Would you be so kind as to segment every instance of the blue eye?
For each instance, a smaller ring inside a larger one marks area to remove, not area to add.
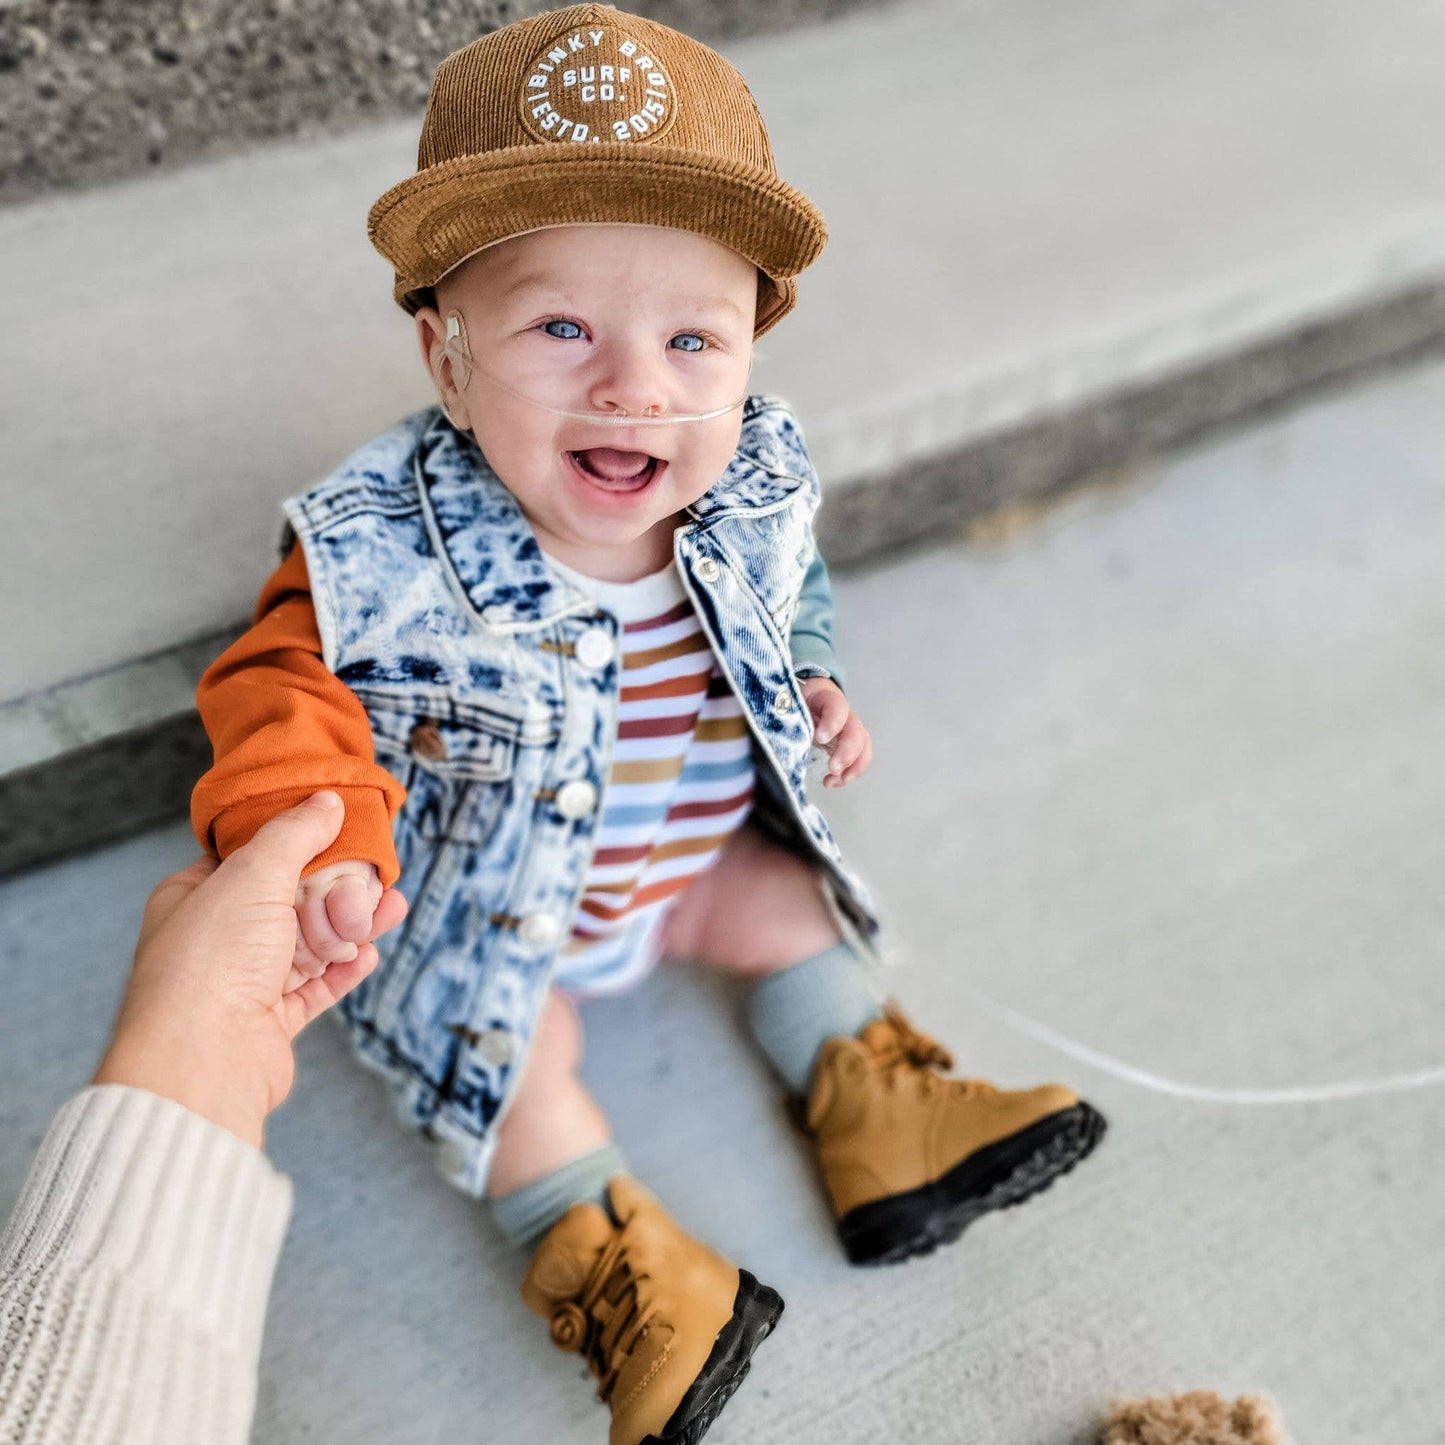
[[[675,346],[680,350],[687,352],[696,353],[706,348],[706,341],[696,333],[683,333],[671,339],[671,345]],[[681,343],[696,343],[692,344],[677,345]]]
[[[583,334],[580,326],[573,321],[562,319],[555,319],[544,323],[543,328],[547,334],[561,339],[579,339]],[[559,331],[552,328],[571,328],[567,331]]]

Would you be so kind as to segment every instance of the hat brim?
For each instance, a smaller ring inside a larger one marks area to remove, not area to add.
[[[623,223],[659,225],[700,233],[734,250],[759,268],[760,280],[755,336],[760,336],[791,309],[796,299],[795,277],[819,256],[828,233],[821,213],[804,195],[769,172],[737,162],[722,162],[686,149],[606,142],[596,146],[528,145],[450,159],[421,171],[386,192],[371,208],[367,231],[373,243],[395,268],[394,299],[413,315],[426,300],[424,292],[469,256],[502,240],[536,230],[571,224]]]

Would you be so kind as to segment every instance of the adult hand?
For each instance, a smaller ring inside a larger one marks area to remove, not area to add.
[[[335,839],[343,821],[343,805],[336,793],[322,792],[270,821],[221,864],[205,858],[160,883],[147,902],[133,968],[112,1041],[93,1082],[132,1085],[171,1098],[259,1147],[266,1115],[286,1097],[295,1074],[292,1042],[301,1029],[357,985],[377,964],[373,940],[403,920],[407,904],[395,889],[387,889],[376,909],[371,935],[352,960],[331,965],[321,975],[287,989],[298,932],[294,901],[301,869]]]

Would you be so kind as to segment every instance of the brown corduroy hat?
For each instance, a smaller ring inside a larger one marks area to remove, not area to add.
[[[827,239],[824,217],[806,197],[778,177],[762,117],[742,76],[713,50],[676,30],[603,4],[591,3],[541,13],[488,34],[443,59],[434,79],[420,137],[417,173],[386,192],[371,208],[367,230],[374,245],[396,268],[394,299],[411,314],[430,301],[429,287],[475,252],[509,237],[558,225],[611,222],[651,224],[696,232],[720,242],[752,262],[760,272],[755,336],[765,332],[793,307],[797,275],[816,259]]]

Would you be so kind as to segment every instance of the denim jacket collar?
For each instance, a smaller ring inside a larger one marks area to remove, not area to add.
[[[413,454],[414,475],[428,527],[439,556],[445,558],[461,596],[485,625],[497,631],[516,631],[546,625],[570,613],[594,610],[594,603],[574,585],[547,566],[545,557],[516,499],[489,466],[473,438],[453,426],[437,407]],[[687,510],[698,523],[737,513],[766,511],[782,503],[803,482],[789,472],[788,457],[765,427],[753,425],[766,399],[748,398],[739,446],[720,479]]]

